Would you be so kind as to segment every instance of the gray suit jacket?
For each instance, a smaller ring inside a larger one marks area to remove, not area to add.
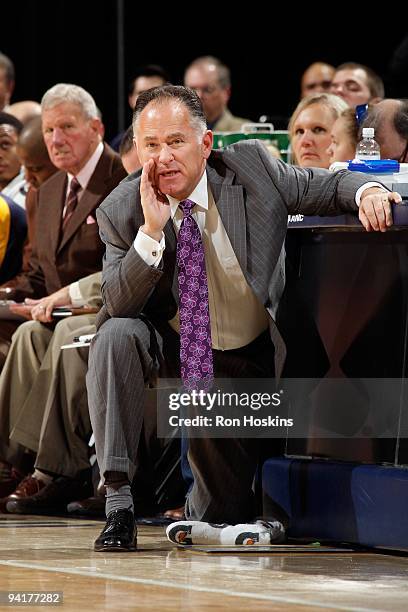
[[[280,377],[286,355],[285,345],[273,319],[284,284],[282,249],[286,233],[288,214],[333,215],[356,210],[355,191],[368,180],[364,175],[342,171],[335,173],[319,169],[301,169],[272,158],[258,140],[240,142],[222,151],[213,152],[208,160],[207,171],[208,179],[216,205],[238,260],[248,283],[271,316],[270,325],[271,338],[275,346],[275,372]],[[103,307],[97,318],[97,327],[110,317],[136,317],[142,312],[153,321],[167,321],[175,315],[178,302],[176,255],[176,238],[171,219],[164,228],[166,247],[159,269],[147,265],[132,246],[139,227],[144,223],[139,190],[140,179],[131,175],[114,190],[99,207],[97,214],[101,237],[106,246],[102,283]]]

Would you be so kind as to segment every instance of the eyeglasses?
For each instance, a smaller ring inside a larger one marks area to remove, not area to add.
[[[219,87],[218,85],[207,85],[209,86],[199,87],[194,87],[190,88],[193,89],[198,95],[202,95],[206,96],[211,95],[220,88]]]
[[[318,88],[322,88],[326,91],[330,89],[331,85],[331,81],[327,80],[322,80],[324,81],[317,82],[313,82],[305,85],[305,89],[308,91],[313,91]]]

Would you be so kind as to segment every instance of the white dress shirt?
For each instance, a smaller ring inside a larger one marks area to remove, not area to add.
[[[94,152],[84,166],[78,173],[75,177],[80,184],[80,188],[77,193],[78,201],[79,202],[83,194],[86,189],[90,179],[102,155],[104,149],[104,145],[101,141],[97,146]],[[67,173],[68,178],[66,192],[66,198],[70,190],[71,182],[74,177],[71,173]],[[64,206],[63,217],[65,213],[65,208]]]
[[[228,350],[245,346],[255,339],[263,331],[267,329],[269,315],[246,281],[219,214],[208,184],[206,172],[204,172],[197,186],[188,198],[197,204],[193,207],[192,214],[201,232],[204,247],[209,294],[209,306],[213,349]],[[139,230],[134,243],[135,249],[149,265],[159,266],[165,246],[163,234],[160,244]],[[167,195],[171,209],[171,217],[177,235],[183,216],[178,200]],[[179,332],[179,319],[178,314],[168,323]]]

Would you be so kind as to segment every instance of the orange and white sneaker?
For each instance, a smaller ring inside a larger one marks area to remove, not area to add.
[[[175,522],[169,525],[166,530],[166,535],[171,542],[178,545],[187,546],[194,545],[243,546],[262,546],[281,543],[285,541],[285,527],[278,521],[265,521],[259,520],[253,523],[239,524],[235,525],[207,523],[207,522],[185,520]]]

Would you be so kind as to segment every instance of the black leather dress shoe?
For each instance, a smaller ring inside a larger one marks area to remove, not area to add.
[[[137,546],[137,529],[133,513],[129,510],[125,509],[111,511],[107,518],[106,525],[95,542],[94,550],[98,552],[123,552],[136,550]]]

